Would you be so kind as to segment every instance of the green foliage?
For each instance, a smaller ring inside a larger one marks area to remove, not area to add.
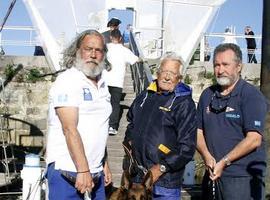
[[[261,78],[254,78],[253,81],[254,86],[255,85],[259,85],[260,79]]]
[[[4,73],[6,77],[7,80],[12,79],[14,76],[16,72],[15,68],[13,64],[7,64],[5,68]]]
[[[212,84],[217,84],[216,78],[214,74],[215,73],[209,72],[208,71],[205,75],[205,78],[211,80],[212,80]]]
[[[28,73],[26,75],[26,80],[30,82],[35,82],[45,80],[43,79],[45,78],[41,77],[41,73],[39,69],[35,68],[31,69],[30,69]]]
[[[152,75],[157,73],[157,67],[155,66],[156,67],[151,67],[150,70]]]
[[[213,77],[212,78],[212,84],[215,85],[217,84],[217,81],[215,76]]]
[[[206,80],[207,79],[211,79],[215,78],[214,74],[211,72],[207,72],[205,75]]]
[[[185,78],[184,79],[184,83],[189,84],[191,84],[193,80],[192,79],[189,75],[190,74],[186,74]]]

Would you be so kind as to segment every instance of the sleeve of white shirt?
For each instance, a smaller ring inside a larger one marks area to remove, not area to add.
[[[132,65],[138,61],[138,57],[130,50],[127,48],[126,47],[125,55],[126,61],[127,63]]]
[[[75,83],[70,84],[70,79],[68,84],[67,81],[63,80],[60,80],[56,82],[52,91],[52,99],[54,107],[77,107],[79,106],[80,98],[81,95],[79,89],[77,88]]]

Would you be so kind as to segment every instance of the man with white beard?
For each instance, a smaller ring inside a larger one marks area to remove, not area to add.
[[[84,193],[90,193],[92,199],[105,199],[105,193],[104,186],[108,185],[111,181],[111,173],[107,162],[105,158],[105,151],[108,134],[108,123],[111,112],[110,95],[107,87],[104,81],[101,77],[101,73],[105,66],[105,59],[106,49],[103,37],[99,32],[92,30],[87,30],[78,35],[68,48],[64,51],[63,64],[67,69],[61,74],[57,78],[53,84],[49,94],[49,110],[48,127],[47,150],[46,154],[47,170],[46,176],[48,180],[49,192],[49,200],[73,200],[84,199]]]
[[[256,200],[260,200],[264,199],[264,195],[266,163],[266,158],[264,134],[263,135],[267,106],[266,99],[259,90],[241,78],[240,74],[242,67],[242,53],[240,49],[237,45],[230,43],[218,45],[214,52],[214,56],[213,63],[217,84],[210,87],[203,91],[199,101],[197,117],[198,119],[197,144],[197,149],[204,160],[207,171],[204,177],[203,186],[203,195],[202,199],[209,199],[208,187],[211,180],[219,184],[222,197],[217,199],[232,200],[248,200],[252,199]],[[210,193],[214,192],[211,189]]]

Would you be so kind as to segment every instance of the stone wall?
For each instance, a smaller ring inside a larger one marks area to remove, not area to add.
[[[11,134],[12,140],[16,145],[36,147],[44,147],[47,129],[48,94],[52,81],[52,76],[48,76],[35,82],[29,81],[27,78],[27,73],[33,68],[38,69],[43,73],[51,73],[50,68],[44,56],[31,56],[25,57],[5,56],[0,58],[1,59],[0,66],[0,76],[1,80],[6,80],[5,68],[9,65],[13,65],[14,68],[21,67],[15,76],[11,80],[7,81],[4,88],[5,100],[3,100],[3,91],[1,88],[0,99],[0,112],[7,112],[11,114],[9,121],[9,128],[11,128]],[[197,102],[202,91],[202,90],[212,84],[211,78],[206,78],[206,74],[213,71],[212,63],[207,63],[195,62],[193,66],[189,67],[185,73],[190,76],[191,82],[191,86],[193,89],[193,99]],[[254,65],[246,64],[242,71],[242,77],[253,82],[260,76],[260,65]]]
[[[188,67],[185,75],[190,77],[191,82],[190,86],[192,87],[193,91],[193,98],[195,102],[198,102],[201,92],[206,88],[213,84],[212,78],[213,76],[213,66],[211,62],[197,62],[195,61],[193,65]],[[258,87],[259,87],[260,81],[260,64],[251,64],[245,63],[242,68],[241,74],[242,78],[246,80],[250,83]]]
[[[7,113],[11,114],[8,120],[2,117],[2,126],[5,128],[10,128],[11,142],[17,145],[27,147],[27,146],[44,148],[45,137],[47,130],[47,121],[48,99],[48,92],[51,85],[51,75],[34,81],[28,77],[30,69],[38,69],[42,74],[51,72],[51,71],[44,56],[15,57],[17,56],[4,56],[1,61],[0,66],[0,72],[1,80],[3,81],[4,89],[1,87],[0,100],[1,98],[0,109],[1,113]],[[18,70],[14,76],[10,78],[5,71],[8,65],[11,65],[13,69]]]

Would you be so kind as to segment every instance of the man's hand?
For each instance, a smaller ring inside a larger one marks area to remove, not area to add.
[[[155,183],[163,173],[160,171],[160,165],[158,164],[154,165],[153,165],[150,170],[152,172],[153,178],[153,183]]]
[[[84,173],[78,173],[76,179],[75,187],[77,190],[83,194],[84,193],[87,191],[90,193],[91,192],[93,187],[94,187],[94,185],[91,174],[89,173],[91,172],[88,172]]]
[[[112,174],[109,167],[107,160],[104,165],[104,170],[103,168],[104,172],[104,176],[105,174],[104,179],[105,186],[109,185],[112,181]]]
[[[216,161],[214,157],[209,153],[207,156],[203,157],[205,164],[207,168],[213,170],[216,164]]]
[[[214,181],[215,180],[219,178],[220,176],[221,178],[221,176],[226,165],[226,164],[222,158],[214,167],[211,174],[211,171],[210,174],[210,179]]]

